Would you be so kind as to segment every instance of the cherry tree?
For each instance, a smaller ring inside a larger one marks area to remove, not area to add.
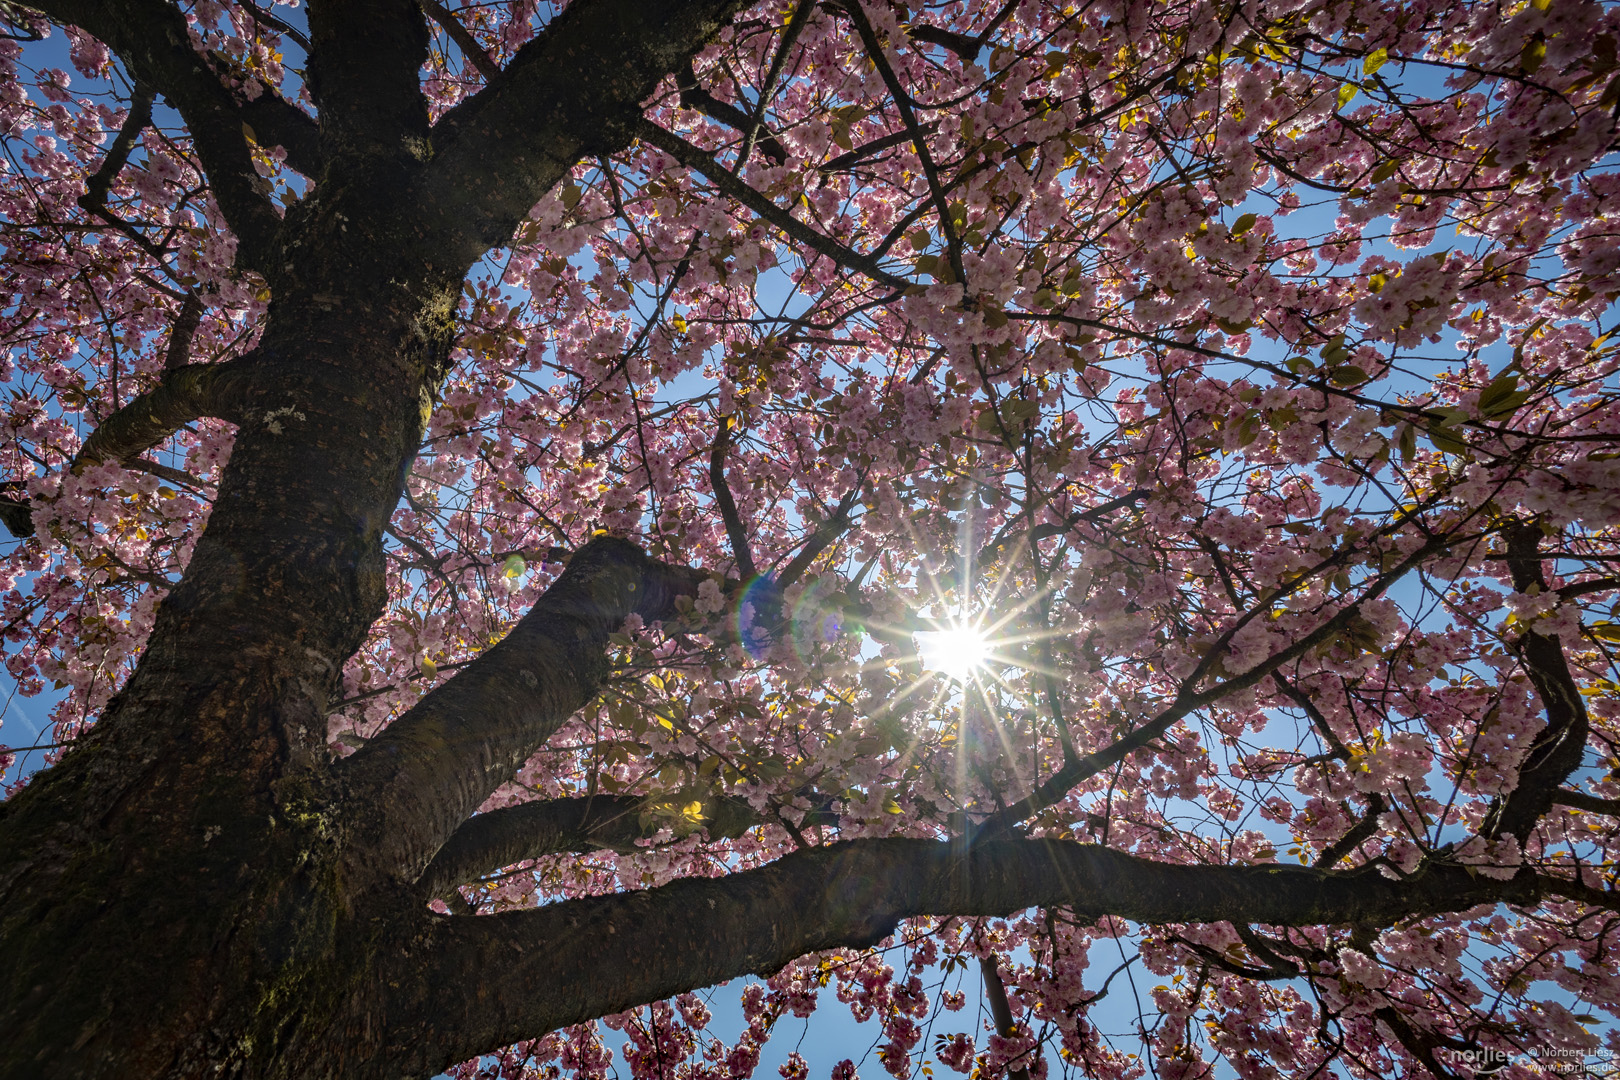
[[[23,1077],[605,1077],[744,1080],[779,1019],[846,1007],[882,1033],[870,1074],[1133,1080],[1567,1074],[1620,1051],[1615,1031],[1620,827],[1620,353],[1603,325],[1620,293],[1620,10],[1586,0],[824,0],[742,1],[10,0],[0,5],[2,469],[4,661],[22,696],[56,692],[48,736],[0,755],[47,762],[0,802],[0,1074]],[[1131,1043],[1108,1039],[1095,1010],[1135,978],[1149,1012]],[[719,1031],[697,990],[748,974],[742,1031]],[[964,1013],[963,974],[982,986],[991,1020]]]

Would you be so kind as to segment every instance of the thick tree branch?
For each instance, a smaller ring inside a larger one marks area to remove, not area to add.
[[[979,959],[981,976],[998,1034],[1003,1038],[1011,1039],[1016,1033],[1016,1027],[1003,981],[1000,976],[995,956],[986,956]],[[1028,1080],[1028,1071],[1025,1064],[1021,1063],[1007,1073],[1010,1080]]]
[[[246,377],[256,361],[250,356],[220,364],[192,364],[166,370],[160,385],[136,397],[103,422],[84,443],[74,461],[74,471],[91,464],[118,461],[134,456],[162,442],[185,424],[206,416],[240,422],[236,403]]]
[[[375,170],[414,169],[429,156],[429,114],[426,99],[421,90],[419,72],[428,55],[430,40],[424,16],[414,0],[315,0],[309,6],[311,49],[308,70],[309,89],[320,107],[322,144],[329,158],[361,177],[377,177]]]
[[[201,300],[195,293],[186,296],[171,328],[171,332],[165,355],[165,370],[174,370],[186,366],[189,360],[191,342],[200,323],[204,308]]]
[[[817,167],[820,172],[834,172],[854,166],[874,155],[911,141],[913,135],[908,131],[899,131],[870,141],[828,160]],[[936,121],[924,125],[922,129],[926,134],[931,134],[939,127]]]
[[[921,915],[1002,916],[1031,907],[1064,907],[1090,919],[1108,914],[1146,923],[1226,921],[1281,926],[1363,923],[1386,926],[1400,919],[1500,902],[1534,904],[1546,889],[1528,870],[1505,882],[1471,875],[1458,865],[1435,865],[1405,881],[1390,880],[1371,868],[1341,873],[1285,866],[1190,866],[1154,862],[1098,846],[1051,840],[1000,840],[970,847],[917,839],[866,839],[798,852],[760,869],[709,879],[687,878],[656,889],[567,902],[525,912],[434,921],[422,946],[399,960],[398,993],[386,1022],[399,1033],[401,1054],[416,1046],[435,1056],[419,1063],[431,1070],[486,1048],[745,974],[771,972],[801,955],[833,947],[870,947],[890,934],[901,919]],[[501,989],[490,988],[490,971],[502,971]]]
[[[23,539],[34,535],[35,530],[32,518],[32,507],[26,491],[26,481],[6,481],[0,484],[0,522],[14,538]]]
[[[240,422],[238,401],[256,357],[251,354],[226,363],[189,365],[166,369],[159,385],[139,395],[108,417],[85,441],[69,467],[76,473],[95,463],[127,461],[164,441],[183,425],[207,416]],[[32,508],[21,482],[12,482],[0,487],[0,520],[15,538],[33,536]]]
[[[602,537],[578,549],[557,581],[505,638],[432,692],[337,768],[354,825],[347,840],[351,884],[358,889],[384,876],[414,881],[446,840],[566,719],[593,699],[610,668],[606,653],[608,639],[632,612],[651,622],[672,616],[677,596],[695,595],[702,573],[657,563],[628,541]]]
[[[416,217],[425,234],[448,244],[448,257],[469,265],[491,247],[505,242],[542,196],[585,156],[616,152],[629,144],[644,101],[667,74],[679,70],[745,2],[741,0],[687,0],[653,5],[636,0],[585,0],[569,5],[535,39],[527,43],[487,87],[446,114],[432,131],[435,155],[418,182]]]
[[[1397,1010],[1390,1006],[1375,1010],[1373,1015],[1387,1026],[1410,1055],[1423,1064],[1437,1080],[1461,1080],[1457,1075],[1444,1067],[1436,1057],[1435,1050],[1444,1044],[1430,1032],[1421,1031],[1408,1023]]]
[[[1559,789],[1553,793],[1552,803],[1590,812],[1620,817],[1620,799],[1609,799],[1566,789]]]
[[[92,212],[104,207],[109,190],[126,163],[142,131],[151,123],[154,94],[149,86],[137,81],[133,89],[129,110],[126,117],[96,172],[86,179],[86,192],[78,199],[80,206]]]
[[[239,242],[238,263],[263,271],[265,256],[280,222],[263,190],[263,182],[254,169],[249,146],[242,129],[244,114],[229,90],[210,69],[205,58],[190,47],[187,23],[178,8],[161,0],[30,0],[29,5],[54,22],[76,25],[106,44],[123,60],[136,80],[162,94],[182,114],[216,201]]]
[[[1557,638],[1540,634],[1531,624],[1518,643],[1519,655],[1544,707],[1548,723],[1534,739],[1520,769],[1516,788],[1493,807],[1481,829],[1486,836],[1512,835],[1522,843],[1555,802],[1559,788],[1580,765],[1589,730],[1586,709]],[[1538,549],[1544,534],[1537,525],[1523,524],[1504,530],[1509,569],[1516,592],[1545,591],[1546,585]]]
[[[904,289],[913,284],[885,270],[875,259],[847,247],[830,237],[797,220],[786,210],[733,174],[706,152],[650,122],[642,119],[633,126],[638,138],[675,158],[681,165],[703,175],[723,194],[739,202],[761,218],[780,229],[788,238],[834,261],[893,288]]]
[[[600,795],[533,802],[476,815],[455,831],[431,862],[416,885],[424,895],[439,896],[480,876],[517,862],[570,851],[584,852],[603,849],[625,852],[636,850],[636,841],[650,839],[667,823],[668,799]],[[732,839],[767,820],[743,798],[722,795],[704,801],[702,825],[710,839]],[[807,813],[804,826],[836,823],[836,816],[824,810]]]
[[[323,169],[325,158],[320,148],[320,127],[316,120],[302,110],[268,89],[257,98],[241,105],[242,120],[252,129],[254,140],[262,146],[280,146],[286,150],[286,163],[305,176],[318,179]]]
[[[911,24],[905,28],[908,36],[915,40],[940,45],[953,51],[965,61],[971,63],[996,30],[1013,14],[1021,0],[1009,0],[978,36],[972,37],[942,28],[928,25]]]
[[[924,24],[913,24],[907,27],[907,35],[915,40],[942,46],[954,52],[965,61],[971,63],[975,58],[982,47],[982,40],[943,28]]]

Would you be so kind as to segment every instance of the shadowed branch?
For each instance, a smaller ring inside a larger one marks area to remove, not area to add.
[[[1286,866],[1191,866],[1156,862],[1097,846],[1052,840],[997,840],[970,847],[917,839],[864,839],[798,852],[758,869],[712,878],[686,878],[658,888],[565,902],[525,912],[437,919],[420,951],[401,961],[389,1023],[410,1030],[427,1069],[438,1068],[478,1050],[742,975],[775,971],[798,956],[833,947],[872,947],[893,932],[901,919],[920,915],[1003,916],[1032,907],[1062,907],[1086,919],[1112,915],[1146,923],[1227,921],[1274,926],[1389,925],[1401,919],[1499,902],[1534,904],[1547,888],[1527,870],[1504,882],[1470,874],[1461,866],[1436,865],[1405,881],[1387,879],[1371,868],[1340,873]],[[446,988],[488,988],[488,993],[445,993]],[[490,971],[501,971],[501,989],[489,989]]]
[[[626,852],[636,850],[637,841],[651,839],[667,824],[668,801],[649,797],[598,795],[527,803],[476,815],[459,828],[440,850],[416,884],[424,895],[441,896],[481,875],[518,862],[571,851],[583,852],[604,849]],[[720,795],[703,801],[702,826],[711,840],[731,839],[771,819],[760,814],[743,798]],[[836,815],[823,809],[808,812],[801,825],[836,824]]]
[[[76,473],[93,464],[126,461],[163,442],[186,424],[208,416],[240,423],[240,399],[257,356],[250,355],[220,364],[192,364],[166,369],[159,385],[138,395],[107,418],[85,441],[69,468]],[[22,538],[33,535],[32,509],[21,483],[11,483],[0,489],[0,520],[14,537]]]
[[[1513,791],[1493,806],[1481,828],[1484,835],[1493,837],[1506,833],[1523,842],[1540,819],[1558,798],[1558,789],[1580,765],[1589,730],[1585,706],[1557,638],[1540,634],[1532,624],[1519,640],[1517,652],[1545,708],[1547,724],[1531,743]],[[1507,563],[1516,591],[1521,593],[1545,591],[1546,583],[1538,550],[1544,535],[1538,525],[1522,524],[1506,530]]]
[[[703,150],[648,121],[642,120],[633,125],[636,137],[676,159],[681,165],[703,175],[723,194],[735,200],[778,229],[791,240],[844,266],[894,288],[905,289],[913,283],[887,271],[873,258],[849,248],[795,218],[786,210],[733,174]]]
[[[703,572],[659,563],[627,541],[601,536],[575,551],[561,577],[501,641],[434,690],[337,768],[354,820],[347,861],[356,887],[386,876],[413,881],[448,838],[566,719],[593,699],[611,669],[607,654],[608,639],[632,612],[651,623],[674,615],[676,597],[696,595]]]
[[[51,21],[80,27],[110,47],[124,61],[137,83],[161,94],[181,113],[207,176],[216,202],[238,240],[238,263],[244,267],[261,270],[280,223],[253,165],[250,147],[243,130],[245,114],[232,93],[191,45],[185,17],[177,7],[162,0],[31,0],[28,6],[43,13]]]
[[[653,5],[636,0],[584,0],[566,7],[479,92],[446,113],[433,128],[434,154],[418,184],[419,211],[415,216],[424,234],[445,240],[441,255],[470,265],[489,248],[505,242],[538,201],[583,157],[616,152],[629,144],[644,101],[668,73],[680,70],[744,4],[743,0],[691,0]],[[581,66],[576,58],[587,54],[597,61]]]

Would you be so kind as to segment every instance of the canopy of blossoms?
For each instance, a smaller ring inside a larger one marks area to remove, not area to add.
[[[631,617],[611,636],[612,675],[480,808],[596,806],[515,862],[445,869],[434,910],[474,917],[742,872],[852,838],[1045,838],[1194,867],[1308,866],[1404,883],[1449,866],[1474,893],[1353,919],[1175,918],[1175,907],[1055,904],[999,919],[943,912],[904,919],[872,947],[811,952],[748,988],[742,1033],[715,1031],[691,993],[607,1017],[617,1053],[594,1021],[536,1037],[451,1074],[743,1080],[778,1019],[845,1007],[883,1032],[870,1074],[1104,1078],[1465,1076],[1488,1051],[1518,1080],[1619,1049],[1614,894],[1619,826],[1620,389],[1613,303],[1620,292],[1619,9],[1592,2],[982,0],[771,2],[748,8],[648,100],[625,150],[583,157],[465,280],[450,365],[386,536],[387,609],[347,664],[328,719],[330,753],[346,758],[506,635],[595,536],[620,537],[702,578],[668,621]],[[206,524],[237,426],[204,414],[127,453],[86,441],[135,396],[253,351],[274,293],[238,254],[186,125],[98,41],[4,5],[14,32],[0,42],[1,508],[15,541],[0,545],[4,664],[21,697],[55,702],[29,766],[56,761],[117,695]],[[248,102],[277,98],[310,113],[305,13],[293,3],[185,3],[192,41]],[[428,9],[435,40],[420,86],[435,121],[476,93],[566,6],[515,0]],[[289,214],[319,180],[267,123],[246,128],[258,192]],[[1123,955],[1134,965],[1146,1026],[1113,1039],[1090,1019]],[[960,1013],[965,968],[1000,1016]],[[916,635],[944,631],[958,653],[925,663]]]

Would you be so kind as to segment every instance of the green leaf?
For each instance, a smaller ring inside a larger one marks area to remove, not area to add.
[[[1463,410],[1451,407],[1438,407],[1427,411],[1439,415],[1438,426],[1445,427],[1453,426],[1466,418],[1466,414]]]
[[[1374,183],[1379,183],[1390,178],[1399,170],[1400,162],[1392,159],[1378,166],[1371,174],[1370,181]]]
[[[1337,386],[1346,387],[1356,386],[1367,381],[1368,375],[1362,368],[1352,365],[1343,365],[1333,369],[1329,376],[1330,382]]]
[[[1021,399],[1011,399],[1002,404],[1002,414],[1015,423],[1033,419],[1039,415],[1040,409],[1038,403]]]
[[[1620,625],[1610,622],[1598,622],[1587,628],[1593,636],[1605,641],[1620,642]]]
[[[503,563],[502,570],[502,575],[507,578],[517,578],[522,576],[528,568],[524,559],[520,554],[514,553],[507,556]]]
[[[1620,73],[1617,73],[1609,82],[1599,100],[1599,109],[1604,110],[1612,109],[1616,104],[1620,104]]]
[[[1234,223],[1230,234],[1235,237],[1240,236],[1251,230],[1258,220],[1256,213],[1244,213]]]
[[[1493,419],[1509,415],[1522,405],[1529,395],[1518,390],[1518,374],[1510,371],[1495,378],[1481,393],[1478,404],[1482,416]]]
[[[1369,75],[1375,72],[1387,62],[1388,56],[1388,50],[1384,48],[1379,48],[1365,57],[1362,66],[1363,73]]]
[[[1462,453],[1468,448],[1465,442],[1454,434],[1443,427],[1436,426],[1428,429],[1427,433],[1430,440],[1442,453],[1458,454]]]
[[[1416,456],[1416,429],[1414,425],[1409,423],[1401,425],[1397,438],[1397,446],[1403,461],[1410,461]]]
[[[1520,62],[1522,70],[1527,74],[1534,74],[1539,68],[1545,59],[1547,50],[1546,43],[1539,34],[1525,44],[1521,52]]]
[[[1359,86],[1352,82],[1348,82],[1340,87],[1337,96],[1337,100],[1338,108],[1342,109],[1352,101],[1359,92]]]

